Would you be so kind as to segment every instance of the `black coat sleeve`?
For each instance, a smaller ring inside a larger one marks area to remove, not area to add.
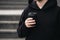
[[[23,12],[20,18],[19,27],[18,25],[17,32],[19,37],[21,38],[25,37],[29,34],[29,30],[25,25],[25,23],[24,23],[27,17],[27,15],[26,15],[28,12],[28,8],[26,8]]]

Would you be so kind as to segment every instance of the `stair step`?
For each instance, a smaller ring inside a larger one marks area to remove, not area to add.
[[[26,5],[0,5],[0,10],[3,9],[24,9],[28,6]]]
[[[17,33],[11,32],[0,32],[0,38],[18,38],[18,37]]]
[[[0,40],[25,40],[25,38],[0,38]]]
[[[26,8],[27,4],[28,6],[28,1],[26,0],[0,0],[0,9],[22,9]]]
[[[27,2],[9,2],[11,1],[7,2],[3,1],[1,2],[0,0],[0,5],[27,5],[29,3]]]
[[[8,23],[10,22],[6,22],[2,23],[1,21],[0,25],[0,29],[17,29],[19,25],[18,26],[19,21],[15,22],[10,23],[12,22]]]
[[[19,21],[21,15],[24,9],[19,9],[21,10],[0,10],[0,21]]]
[[[5,24],[3,23],[12,24],[18,24],[20,22],[18,21],[0,21],[0,24]]]
[[[0,29],[0,38],[18,38],[17,32],[16,29]]]
[[[18,16],[21,15],[24,10],[25,9],[21,9],[13,10],[7,9],[9,10],[0,10],[0,16],[16,16],[14,15]]]
[[[0,15],[0,22],[3,21],[19,21],[20,17],[20,15]]]
[[[25,2],[29,0],[0,0],[1,1],[8,1],[6,2],[10,1],[11,3],[11,1],[16,2],[14,1],[18,2],[20,1],[21,2]]]
[[[17,29],[0,29],[0,33],[3,32],[1,33],[8,32],[13,32],[11,33],[17,32]]]

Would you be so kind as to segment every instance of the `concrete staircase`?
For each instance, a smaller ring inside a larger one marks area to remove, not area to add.
[[[15,38],[19,39],[17,33],[17,29],[20,17],[20,16],[24,9],[20,10],[0,10],[0,39],[3,38],[1,39],[6,38],[11,38],[9,39],[14,38],[15,40]]]
[[[20,15],[15,16],[17,15],[8,15],[10,16],[6,15],[1,15],[0,18],[1,18],[0,21],[0,38],[18,38],[17,34],[17,30],[16,30],[18,26],[19,20]]]
[[[23,11],[21,10],[0,10],[0,40],[24,40],[24,38],[22,39],[18,37],[17,33],[17,29],[20,17],[20,16]],[[23,10],[24,10],[24,9],[23,8]],[[9,13],[8,14],[8,12],[9,12]],[[12,13],[13,13],[13,14],[12,15]],[[18,14],[17,15],[17,13],[18,13]]]
[[[17,27],[18,27],[18,23],[19,23],[20,16],[21,14],[16,14],[15,16],[14,12],[17,11],[17,13],[21,13],[23,11],[19,10],[20,12],[18,12],[16,9],[15,11],[11,12],[12,10],[6,10],[4,11],[2,10],[2,12],[0,12],[0,13],[2,13],[2,14],[0,14],[0,38],[18,38],[18,35],[17,35]],[[8,15],[5,15],[6,13],[8,13]],[[13,13],[13,15],[11,14],[10,13]],[[4,12],[4,13],[3,13]],[[9,13],[8,12],[9,12]]]
[[[0,40],[24,40],[24,38],[22,39],[18,37],[17,33],[17,29],[20,17],[21,14],[28,4],[28,1],[27,3],[28,0],[0,0]]]

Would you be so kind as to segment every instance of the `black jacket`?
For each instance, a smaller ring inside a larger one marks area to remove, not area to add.
[[[36,3],[37,2],[32,2],[24,11],[21,16],[18,29],[17,30],[18,36],[21,37],[26,37],[26,40],[60,40],[60,9],[57,5],[57,1],[55,0],[48,0],[48,1],[41,10],[40,8],[39,10],[39,8]],[[37,14],[34,16],[37,24],[36,23],[35,27],[31,28],[27,28],[24,23],[26,19],[27,17],[28,19],[28,14],[31,12],[33,12]]]
[[[28,0],[28,4],[31,4],[33,1],[34,0]]]

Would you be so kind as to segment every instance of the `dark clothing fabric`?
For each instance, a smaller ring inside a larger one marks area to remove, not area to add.
[[[24,11],[21,16],[18,29],[17,28],[18,35],[20,38],[25,37],[26,37],[26,40],[60,40],[60,9],[57,5],[57,1],[55,0],[49,0],[44,6],[41,10],[37,5],[36,2],[32,2]],[[35,12],[36,13],[35,18],[36,22],[36,26],[32,28],[27,28],[24,23],[25,21],[28,17],[28,14],[31,12]]]
[[[28,0],[28,2],[30,5],[33,1],[34,0]]]

